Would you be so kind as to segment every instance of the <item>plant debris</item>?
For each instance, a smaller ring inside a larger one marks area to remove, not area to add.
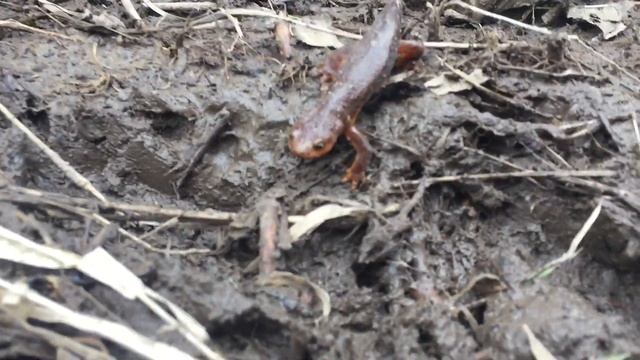
[[[426,82],[424,86],[428,88],[436,94],[436,95],[441,96],[452,93],[455,93],[467,90],[471,90],[473,88],[472,84],[450,73],[444,73]],[[487,82],[489,78],[483,74],[482,69],[475,69],[469,75],[468,73],[469,78],[480,84]]]
[[[599,5],[575,5],[568,8],[567,17],[573,19],[578,19],[589,23],[598,27],[602,32],[605,40],[611,39],[627,28],[627,25],[623,22],[628,16],[629,11],[633,8],[634,4],[632,1],[622,1],[618,2]]]
[[[343,46],[343,44],[335,34],[320,31],[304,26],[298,25],[294,25],[293,29],[293,33],[296,38],[307,45],[317,47],[324,47],[339,48]],[[325,17],[321,18],[308,19],[302,19],[307,23],[320,27],[331,28],[331,20]]]

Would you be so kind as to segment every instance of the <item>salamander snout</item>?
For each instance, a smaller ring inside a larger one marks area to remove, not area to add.
[[[294,127],[289,134],[288,144],[290,151],[295,155],[307,159],[315,159],[323,156],[330,152],[334,145],[337,139],[334,135],[329,135],[325,137],[318,136],[310,133],[303,128]]]

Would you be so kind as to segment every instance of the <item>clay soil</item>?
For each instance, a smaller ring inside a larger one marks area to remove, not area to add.
[[[55,1],[76,15],[64,16],[47,11],[39,1],[0,1],[0,21],[10,19],[73,39],[0,26],[0,103],[112,202],[166,209],[226,211],[233,220],[219,222],[145,215],[135,211],[114,210],[75,185],[22,131],[0,115],[0,225],[40,243],[84,255],[99,245],[154,289],[193,316],[209,333],[207,345],[228,359],[534,359],[524,324],[557,359],[640,359],[640,151],[633,120],[640,122],[640,6],[630,9],[625,30],[606,41],[596,26],[567,19],[556,2],[538,2],[535,8],[511,2],[480,4],[484,9],[550,29],[553,35],[541,34],[457,8],[427,7],[423,1],[406,1],[403,29],[407,40],[484,44],[481,48],[430,47],[412,68],[397,75],[364,107],[357,124],[370,138],[375,153],[364,184],[356,191],[340,181],[355,152],[343,138],[328,156],[310,162],[291,156],[286,144],[290,124],[322,95],[314,69],[330,51],[291,39],[292,57],[285,60],[274,37],[275,19],[259,16],[237,16],[243,39],[226,16],[211,15],[217,27],[195,31],[188,23],[207,15],[206,11],[174,12],[182,18],[164,19],[134,0],[144,24],[131,20],[119,0]],[[0,261],[0,279],[23,283],[72,310],[125,324],[138,332],[203,359],[203,354],[141,304],[75,271],[33,268],[8,259]],[[117,359],[138,359],[136,353],[92,333],[35,320],[26,328],[0,304],[0,359],[82,359],[36,333],[33,328],[53,330],[75,339],[90,338]],[[327,17],[335,27],[354,33],[364,32],[384,3],[380,1],[286,1],[289,15]],[[279,241],[287,240],[285,215],[304,215],[325,204],[366,207],[370,210],[327,222],[303,238],[272,253],[264,243],[269,224],[275,227]],[[424,83],[446,72],[452,82],[463,84],[447,66],[469,73],[479,68],[490,79],[482,86],[438,96]],[[549,262],[561,256],[597,206],[600,210],[574,258],[543,274],[537,273]],[[321,317],[322,303],[309,283],[264,281],[275,270],[297,275],[329,293],[331,307],[328,317]],[[268,1],[224,0],[217,5],[231,9],[269,7]],[[141,237],[153,250],[117,233],[119,228]],[[99,213],[113,223],[107,227],[86,214]],[[577,34],[584,44],[561,34]],[[457,9],[462,17],[453,17],[446,10]],[[553,9],[557,17],[542,17]]]

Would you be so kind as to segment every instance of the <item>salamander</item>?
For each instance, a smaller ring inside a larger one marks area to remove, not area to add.
[[[330,53],[319,71],[321,76],[321,82],[324,84],[330,84],[334,82],[337,75],[348,59],[349,57],[350,47],[344,46]],[[416,41],[404,40],[400,40],[398,44],[397,56],[393,68],[393,72],[406,69],[413,61],[422,56],[425,47],[420,43]]]
[[[415,53],[414,49],[403,52],[399,47],[399,39],[401,32],[402,0],[388,0],[384,8],[362,39],[331,57],[325,66],[326,75],[331,82],[331,87],[310,110],[294,123],[289,135],[288,146],[293,155],[306,159],[315,159],[323,156],[330,152],[340,136],[345,135],[356,151],[355,159],[342,180],[351,183],[355,190],[364,179],[365,171],[371,156],[371,147],[367,139],[354,125],[363,106],[387,81],[398,59],[398,53]]]

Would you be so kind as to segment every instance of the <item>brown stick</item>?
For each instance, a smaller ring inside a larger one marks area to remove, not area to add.
[[[231,117],[229,111],[223,108],[216,114],[217,123],[206,137],[204,141],[200,144],[198,149],[190,161],[187,167],[179,179],[176,183],[176,191],[179,191],[188,179],[196,166],[198,165],[205,153],[213,144],[216,139],[220,137],[223,132],[229,124]]]
[[[261,276],[265,276],[270,274],[276,270],[275,260],[277,257],[277,243],[278,231],[280,223],[279,219],[280,205],[274,198],[267,198],[260,203],[257,207],[257,209],[260,214],[260,258],[259,267]]]
[[[53,37],[74,41],[80,41],[80,40],[61,34],[54,32],[44,30],[26,25],[12,19],[7,20],[0,20],[0,27],[5,27],[13,29],[22,31],[26,31]]]
[[[510,98],[500,94],[484,86],[464,72],[459,70],[441,60],[443,65],[456,75],[470,84],[479,91],[496,101],[508,104],[515,108],[548,120],[555,118],[552,115],[538,111],[527,105],[519,103]]]
[[[116,202],[103,203],[93,200],[73,197],[62,194],[46,192],[22,187],[9,185],[5,190],[0,187],[0,201],[6,201],[31,204],[43,204],[62,208],[71,206],[80,207],[87,211],[96,211],[106,217],[121,219],[125,218],[136,221],[166,221],[174,217],[184,222],[202,222],[214,225],[225,225],[231,223],[236,217],[235,213],[213,210],[186,210],[175,208],[160,207],[149,205],[131,204]]]
[[[36,145],[59,169],[79,187],[90,193],[95,197],[103,202],[107,201],[103,194],[98,191],[89,180],[82,175],[59,155],[58,153],[54,151],[37,136],[3,105],[0,102],[0,111],[9,121],[26,135],[28,139]]]

